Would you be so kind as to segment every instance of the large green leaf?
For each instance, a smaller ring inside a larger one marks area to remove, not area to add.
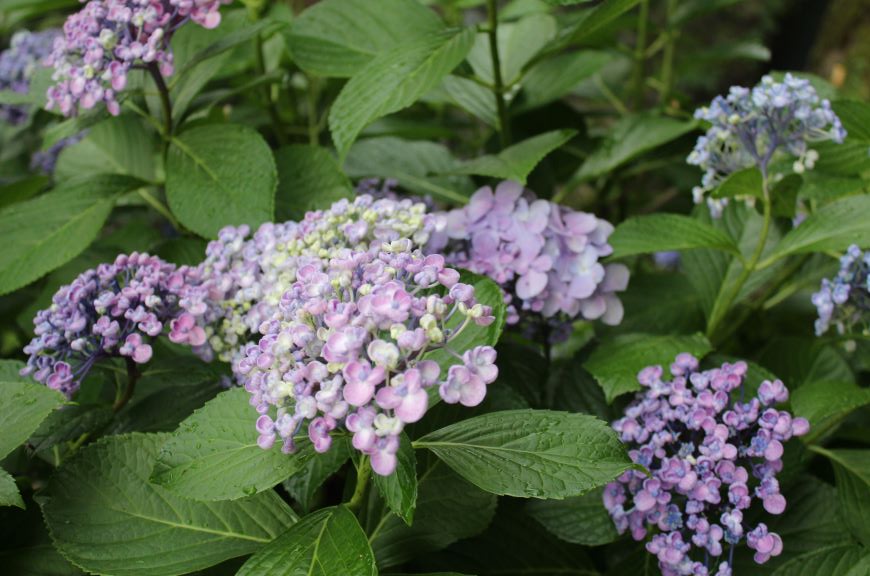
[[[278,186],[276,196],[276,221],[290,220],[301,221],[307,211],[329,208],[332,203],[343,198],[353,198],[351,183],[342,172],[334,156],[326,149],[314,146],[302,145],[290,145],[278,149],[275,153],[278,172]]]
[[[495,178],[515,181],[525,184],[527,177],[539,162],[547,155],[567,142],[577,134],[575,130],[566,129],[553,131],[535,136],[505,149],[496,155],[486,155],[463,164],[456,169],[454,173],[488,176]]]
[[[407,435],[402,432],[400,448],[397,454],[398,464],[395,473],[387,476],[374,475],[374,483],[390,510],[401,518],[410,526],[413,522],[414,512],[416,507],[418,486],[417,477],[415,452]]]
[[[568,542],[590,546],[596,546],[610,543],[617,539],[619,535],[610,516],[604,507],[602,496],[602,490],[598,489],[581,496],[573,497],[560,502],[546,500],[530,501],[527,508],[528,513],[554,535]]]
[[[181,223],[200,235],[209,238],[215,238],[223,226],[247,224],[254,228],[273,219],[277,178],[275,162],[269,146],[255,130],[240,125],[227,124],[201,126],[184,132],[172,139],[167,161],[166,192],[170,207]]]
[[[444,78],[442,82],[443,88],[456,104],[483,121],[490,126],[497,127],[499,123],[496,107],[496,102],[492,91],[471,79],[451,75]]]
[[[14,506],[22,509],[26,508],[24,502],[19,492],[14,478],[7,472],[0,467],[0,507],[9,506]]]
[[[712,197],[716,198],[743,197],[763,197],[762,185],[763,185],[761,172],[755,167],[751,167],[730,174],[712,193]]]
[[[860,387],[853,383],[820,380],[805,384],[791,393],[791,403],[795,415],[806,418],[811,424],[810,433],[803,437],[803,441],[810,442],[823,437],[835,427],[854,410],[870,404],[870,389]]]
[[[846,543],[823,547],[794,558],[788,562],[781,565],[777,570],[773,572],[771,576],[866,576],[870,571],[870,551],[858,545]]]
[[[725,233],[699,220],[686,216],[675,214],[660,213],[633,217],[618,225],[616,229],[610,237],[609,242],[614,249],[613,258],[664,251],[678,251],[705,248],[710,248],[739,254],[738,249],[731,237]]]
[[[271,541],[297,520],[295,514],[273,491],[235,502],[203,503],[185,499],[149,482],[148,478],[166,434],[110,436],[87,447],[59,470],[50,483],[45,500],[40,505],[56,546],[70,560],[87,571],[103,574],[141,576],[170,576],[208,567],[227,559],[251,553]]]
[[[534,410],[513,410],[487,414],[456,423],[429,434],[414,442],[415,448],[428,448],[459,474],[482,489],[496,494],[526,497],[559,499],[580,494],[611,481],[632,465],[616,434],[606,423],[588,415]]]
[[[595,350],[584,364],[584,368],[593,375],[605,392],[608,403],[613,401],[619,395],[640,390],[641,386],[637,381],[637,375],[643,368],[654,365],[669,366],[679,353],[687,352],[701,358],[713,349],[704,335],[698,334],[688,336],[666,335],[630,334],[620,336],[604,343]]]
[[[848,133],[848,137],[866,141],[870,141],[870,106],[864,102],[853,100],[836,100],[832,105],[834,111]]]
[[[309,7],[292,24],[288,34],[289,48],[296,63],[308,73],[319,76],[351,77],[375,57],[401,44],[408,43],[443,29],[444,25],[435,13],[414,0],[380,0],[375,3],[368,0],[326,0]]]
[[[36,382],[20,380],[4,377],[0,384],[0,414],[4,415],[0,423],[0,460],[28,439],[50,413],[65,400],[63,396],[58,392]]]
[[[870,545],[870,525],[867,521],[870,516],[870,450],[827,450],[817,447],[811,448],[830,459],[833,465],[837,484],[837,491],[842,507],[844,519],[852,532],[865,546]]]
[[[573,23],[560,32],[560,43],[581,42],[602,29],[638,4],[641,0],[606,0],[591,10],[582,18]]]
[[[188,498],[208,501],[238,499],[271,488],[298,471],[313,452],[308,442],[294,455],[283,454],[277,446],[270,450],[263,450],[257,444],[258,434],[254,425],[258,415],[249,402],[249,393],[242,388],[234,388],[220,394],[184,421],[161,449],[152,480],[175,493]]]
[[[448,31],[422,35],[419,40],[401,45],[378,56],[360,69],[344,87],[329,112],[329,127],[340,158],[343,160],[362,129],[376,119],[408,107],[433,88],[465,58],[473,42],[474,32],[470,29],[456,29]]]
[[[522,84],[522,98],[517,104],[520,111],[529,110],[545,105],[566,95],[581,82],[599,72],[605,65],[614,61],[616,57],[614,54],[602,51],[583,50],[576,52],[567,53],[544,59],[530,67]]]
[[[525,65],[536,56],[543,47],[555,37],[557,30],[556,18],[548,14],[537,13],[529,15],[515,22],[499,24],[497,37],[502,81],[505,86],[510,85],[517,81]],[[492,84],[494,80],[494,71],[488,33],[482,32],[477,35],[474,45],[468,55],[468,61],[477,76],[485,82]]]
[[[155,160],[157,156],[156,140],[152,131],[148,129],[140,118],[127,115],[109,119],[90,128],[86,137],[80,142],[63,150],[58,158],[54,175],[55,181],[62,181],[86,174],[122,174],[136,177],[145,181],[155,181]]]
[[[111,176],[101,175],[78,180],[64,184],[52,191],[27,201],[14,204],[0,212],[0,242],[5,248],[0,254],[0,294],[5,294],[26,285],[77,256],[95,239],[119,196],[140,186],[139,180],[125,176]]]

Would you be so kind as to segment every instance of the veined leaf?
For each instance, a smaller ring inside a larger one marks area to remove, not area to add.
[[[826,450],[815,446],[810,448],[827,457],[833,464],[836,479],[837,491],[841,504],[845,521],[854,535],[866,546],[870,541],[870,525],[866,522],[870,514],[870,450]]]
[[[30,437],[37,429],[42,421],[58,406],[65,401],[62,394],[34,381],[20,380],[14,380],[10,378],[4,378],[0,383],[0,414],[4,415],[0,423],[0,461]]]
[[[811,427],[809,433],[801,438],[806,442],[811,442],[823,437],[853,411],[866,405],[870,404],[870,390],[860,387],[853,383],[819,380],[803,384],[791,394],[791,402],[794,415],[803,417],[809,420]]]
[[[607,544],[617,539],[619,535],[612,520],[604,506],[602,498],[603,489],[598,489],[581,496],[572,497],[560,502],[546,500],[529,502],[526,509],[530,515],[550,532],[561,539],[568,542],[590,546],[597,546]]]
[[[618,225],[608,240],[614,250],[613,257],[620,258],[633,255],[667,251],[679,251],[703,248],[709,248],[739,254],[739,250],[731,237],[719,230],[699,220],[684,215],[660,213],[632,217]]]
[[[417,492],[418,491],[415,453],[407,434],[402,432],[399,452],[397,453],[398,463],[395,473],[388,476],[382,476],[374,474],[374,483],[390,509],[410,526],[413,522],[414,512],[416,508]]]
[[[326,149],[314,146],[302,145],[289,145],[274,151],[278,170],[278,184],[276,198],[276,220],[281,221],[290,220],[301,221],[307,211],[325,209],[335,202],[343,198],[351,199],[353,195],[351,184],[340,168],[334,156]]]

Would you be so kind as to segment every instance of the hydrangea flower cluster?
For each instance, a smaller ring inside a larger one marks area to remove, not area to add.
[[[0,91],[10,91],[22,94],[28,94],[30,81],[34,72],[49,55],[55,40],[60,32],[56,30],[47,30],[39,32],[32,32],[24,30],[13,35],[8,49],[0,53]],[[20,105],[0,105],[0,120],[13,125],[18,124],[27,116],[27,107]]]
[[[809,432],[808,421],[775,409],[775,404],[788,400],[788,391],[780,380],[761,382],[756,397],[744,403],[742,385],[748,367],[743,361],[700,372],[698,359],[686,353],[678,355],[670,368],[672,379],[664,380],[661,366],[646,367],[638,375],[638,381],[645,389],[612,426],[629,446],[631,460],[647,468],[652,476],[632,469],[605,488],[604,503],[620,534],[628,530],[636,541],[644,539],[651,528],[655,534],[645,547],[657,556],[663,575],[731,576],[734,546],[743,540],[755,551],[754,560],[760,564],[782,552],[782,540],[762,522],[751,529],[744,524],[744,513],[758,500],[769,514],[781,514],[787,506],[775,475],[782,469],[783,442]],[[731,398],[731,393],[741,387],[740,402]]]
[[[702,185],[693,189],[694,202],[699,203],[730,174],[755,165],[766,178],[771,161],[777,150],[797,158],[793,164],[793,172],[800,173],[813,168],[819,153],[808,148],[808,143],[824,141],[843,142],[846,132],[828,100],[820,98],[809,81],[786,74],[782,82],[777,82],[770,76],[763,77],[760,83],[751,89],[737,86],[731,87],[727,97],[717,96],[708,107],[698,108],[694,117],[712,124],[707,133],[699,138],[693,151],[688,157],[687,162],[704,170]],[[725,199],[705,198],[712,214],[718,218],[726,203]]]
[[[293,452],[299,431],[307,422],[307,435],[318,453],[330,449],[332,431],[341,425],[353,434],[352,446],[371,457],[372,470],[381,475],[390,475],[396,467],[400,433],[405,425],[420,420],[428,407],[428,389],[437,387],[443,401],[474,407],[484,399],[487,385],[497,378],[496,350],[483,345],[464,352],[451,349],[451,344],[470,324],[487,325],[494,321],[491,309],[476,302],[473,287],[459,282],[459,272],[446,267],[442,255],[423,255],[408,239],[398,239],[381,252],[336,249],[328,259],[312,259],[297,270],[295,283],[282,297],[277,317],[263,324],[260,343],[246,345],[243,358],[234,366],[260,415],[256,424],[259,446],[269,450],[280,437],[284,452]],[[461,361],[442,374],[438,363],[425,359],[427,351],[445,349]],[[270,416],[271,405],[278,409]]]
[[[228,227],[220,232],[217,240],[209,244],[205,260],[201,266],[201,273],[208,281],[221,318],[209,332],[209,343],[222,360],[233,361],[242,346],[253,338],[262,323],[272,318],[284,293],[297,281],[297,270],[313,261],[330,258],[342,249],[378,252],[384,244],[404,238],[410,239],[415,247],[423,246],[440,225],[438,216],[427,214],[425,205],[408,199],[400,200],[385,198],[377,200],[366,194],[351,200],[340,200],[326,210],[308,212],[301,222],[264,223],[250,239],[248,226]]]
[[[206,321],[206,295],[194,269],[176,267],[148,254],[118,255],[113,264],[103,264],[80,275],[70,284],[62,287],[54,296],[50,308],[38,312],[34,320],[36,336],[23,351],[30,356],[21,374],[28,375],[69,397],[73,395],[96,362],[107,357],[124,357],[139,365],[150,361],[153,351],[148,341],[164,333],[165,326],[170,326],[169,338],[175,342],[188,344],[205,353],[205,332],[200,324]]]
[[[164,77],[173,74],[173,58],[169,43],[172,36],[178,28],[190,20],[206,28],[217,27],[221,19],[219,8],[232,0],[88,0],[83,9],[69,17],[63,27],[63,36],[56,40],[49,60],[56,70],[53,76],[55,83],[48,91],[47,109],[57,108],[64,116],[74,115],[79,109],[89,109],[103,101],[112,115],[121,113],[117,96],[126,86],[130,69],[155,65]]]
[[[601,319],[605,324],[615,325],[622,321],[623,307],[616,293],[627,288],[629,269],[621,264],[603,265],[599,260],[613,252],[607,241],[614,227],[591,214],[576,211],[536,197],[516,182],[504,181],[494,191],[488,187],[478,189],[465,207],[448,212],[445,232],[434,240],[430,249],[444,251],[449,263],[490,277],[505,289],[509,325],[520,322],[520,312],[529,312],[556,328],[555,334],[566,334],[557,328],[578,317],[590,320]]]
[[[820,336],[828,331],[833,322],[839,334],[861,333],[870,335],[870,252],[864,252],[856,245],[852,245],[840,259],[840,270],[833,279],[822,279],[820,291],[812,295],[812,303],[816,306],[819,316],[815,323],[815,334]]]

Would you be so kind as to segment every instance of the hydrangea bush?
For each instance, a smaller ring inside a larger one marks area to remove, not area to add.
[[[0,6],[0,407],[0,573],[9,574],[373,576],[377,574],[676,576],[860,576],[870,573],[868,414],[870,387],[870,110],[860,60],[847,60],[850,17],[839,3],[823,17],[778,3],[648,1],[550,2],[420,0],[35,0]],[[800,70],[779,73],[763,60],[772,26],[780,27],[773,62],[800,62],[780,51],[814,55]],[[791,33],[800,19],[820,37]]]

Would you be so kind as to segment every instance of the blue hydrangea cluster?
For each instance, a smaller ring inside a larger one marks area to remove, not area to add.
[[[402,239],[409,239],[416,248],[424,245],[440,225],[438,216],[427,214],[425,205],[408,199],[400,200],[389,198],[376,199],[368,195],[361,195],[352,200],[340,200],[326,210],[308,212],[301,222],[265,223],[248,239],[249,228],[245,226],[224,228],[217,239],[209,244],[205,260],[200,268],[202,276],[208,280],[219,319],[209,330],[209,344],[224,362],[236,359],[243,345],[255,339],[262,323],[273,317],[284,294],[297,281],[297,271],[309,263],[331,258],[342,249],[377,252],[386,244]]]
[[[818,336],[825,334],[833,323],[839,334],[859,334],[870,335],[870,252],[864,252],[856,245],[852,245],[840,259],[840,269],[834,279],[823,279],[819,291],[812,295],[812,303],[817,307],[818,317],[815,323],[815,331]]]
[[[643,540],[650,531],[654,534],[645,547],[657,557],[663,576],[732,576],[734,547],[744,539],[759,564],[782,552],[782,539],[762,522],[751,528],[745,525],[744,514],[758,501],[767,513],[780,515],[787,507],[775,475],[782,469],[783,443],[810,430],[808,421],[775,408],[775,404],[788,401],[788,391],[780,380],[763,381],[755,397],[743,402],[746,362],[737,362],[701,372],[698,360],[687,353],[678,355],[670,368],[671,380],[664,380],[661,366],[643,368],[637,379],[644,389],[613,427],[629,447],[630,458],[651,472],[628,471],[604,489],[604,503],[620,534],[628,530],[635,540]],[[740,401],[731,396],[740,387]]]
[[[613,252],[607,241],[614,227],[591,214],[576,211],[536,197],[516,182],[504,181],[494,190],[487,186],[475,192],[466,206],[446,213],[446,230],[434,238],[429,249],[444,253],[451,264],[489,277],[501,285],[506,294],[509,324],[517,324],[522,317],[530,322],[542,320],[550,325],[553,334],[564,336],[570,333],[570,322],[579,317],[615,325],[622,321],[623,307],[616,293],[627,289],[629,269],[621,264],[603,264],[600,260]]]
[[[332,440],[330,433],[341,425],[353,434],[352,446],[371,457],[372,469],[379,475],[390,475],[396,467],[399,435],[405,425],[421,420],[429,404],[429,388],[437,388],[444,402],[475,406],[483,400],[487,387],[498,375],[495,349],[485,345],[465,351],[452,349],[456,338],[471,324],[487,325],[494,321],[491,309],[476,302],[474,287],[459,282],[459,272],[446,267],[442,255],[423,255],[410,240],[400,238],[379,251],[338,249],[327,258],[312,258],[296,270],[294,282],[281,298],[277,315],[260,327],[264,335],[257,344],[248,344],[234,369],[251,395],[251,402],[261,415],[256,424],[261,448],[270,449],[279,437],[285,452],[294,452],[300,430],[307,424],[307,435],[318,453],[329,450]],[[444,375],[438,363],[426,358],[432,350],[445,350],[459,360]]]
[[[79,109],[90,109],[103,101],[112,115],[121,113],[117,95],[126,87],[129,73],[134,68],[155,65],[163,76],[170,76],[174,70],[170,41],[174,32],[188,21],[192,21],[206,28],[215,28],[220,22],[220,6],[232,0],[87,0],[85,6],[67,19],[63,27],[63,35],[55,43],[49,60],[56,70],[53,76],[55,83],[47,92],[47,109],[57,109],[65,116],[75,115]]]
[[[194,269],[176,267],[148,254],[119,255],[113,264],[104,264],[80,274],[71,284],[61,287],[53,297],[51,307],[39,312],[34,319],[35,337],[23,350],[30,357],[20,374],[28,375],[69,397],[76,392],[92,367],[100,360],[112,357],[125,357],[137,364],[147,363],[152,355],[151,340],[162,334],[168,324],[172,341],[188,344],[205,353],[205,333],[200,324],[206,322],[206,294]]]
[[[777,82],[770,76],[763,77],[760,83],[751,89],[737,86],[731,87],[727,96],[717,96],[709,106],[696,110],[695,118],[709,122],[712,126],[699,138],[693,151],[688,157],[688,163],[699,166],[704,172],[701,185],[692,189],[696,204],[706,199],[712,215],[718,217],[726,203],[726,199],[715,199],[708,196],[729,174],[755,166],[767,178],[771,162],[777,153],[794,157],[793,169],[797,174],[812,169],[818,158],[818,153],[808,147],[809,143],[824,141],[843,142],[846,132],[828,100],[820,98],[809,81],[786,74],[782,82]]]
[[[22,30],[13,35],[8,49],[0,53],[0,91],[10,91],[21,94],[27,94],[29,90],[30,80],[34,72],[50,54],[55,40],[60,35],[58,30],[47,30],[39,32],[33,32]],[[13,125],[21,122],[27,117],[27,107],[22,105],[6,105],[0,104],[0,120]]]

